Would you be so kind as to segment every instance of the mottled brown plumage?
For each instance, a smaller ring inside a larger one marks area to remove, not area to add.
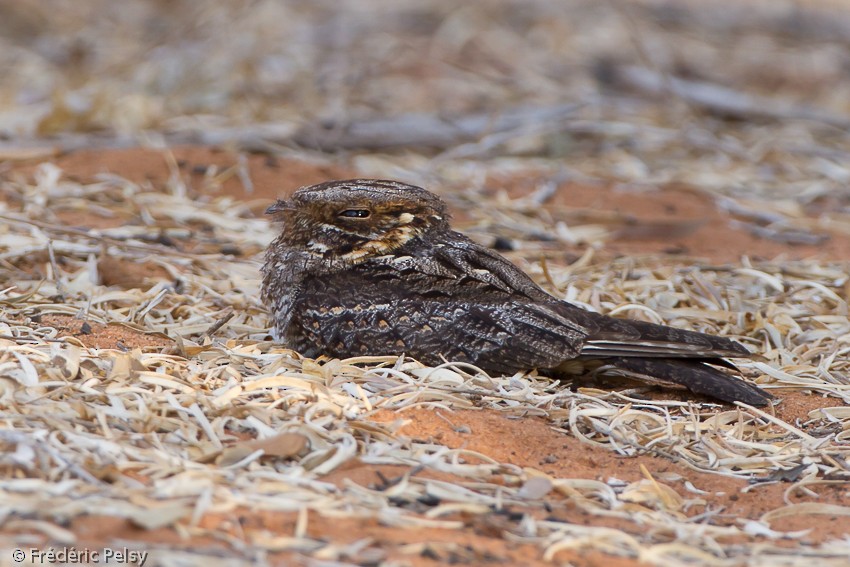
[[[655,383],[684,386],[692,391],[725,400],[765,406],[771,397],[760,389],[709,364],[730,366],[720,357],[747,357],[750,353],[737,342],[724,338],[653,324],[601,316],[560,300],[543,291],[522,271],[500,255],[451,230],[445,205],[437,196],[421,188],[393,181],[359,180],[329,182],[299,189],[291,197],[268,208],[284,226],[281,235],[269,246],[263,268],[263,296],[272,314],[276,335],[289,346],[307,356],[408,355],[427,364],[439,364],[445,360],[469,362],[493,374],[509,374],[534,368],[555,375],[566,371],[576,359],[610,367]]]

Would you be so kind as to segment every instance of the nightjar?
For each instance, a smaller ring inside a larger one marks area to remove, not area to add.
[[[269,246],[263,267],[262,294],[271,312],[276,336],[304,356],[406,355],[433,366],[446,360],[467,362],[498,376],[534,369],[555,378],[580,366],[603,366],[646,381],[682,388],[729,402],[740,401],[754,405],[766,405],[772,397],[759,388],[716,367],[733,367],[722,358],[751,356],[741,344],[729,339],[650,323],[609,317],[588,311],[549,295],[506,258],[451,229],[445,203],[425,189],[394,181],[357,179],[327,182],[297,190],[289,200],[279,200],[266,211],[282,223],[282,233]]]

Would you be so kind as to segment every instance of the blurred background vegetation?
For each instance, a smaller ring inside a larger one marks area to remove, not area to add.
[[[637,65],[659,73],[715,83],[751,94],[775,96],[850,117],[850,2],[698,1],[495,0],[459,3],[446,0],[275,1],[267,0],[222,2],[187,0],[1,0],[0,7],[0,133],[5,137],[42,136],[71,131],[111,130],[124,133],[173,127],[190,117],[223,123],[347,121],[414,111],[455,115],[479,111],[493,112],[515,105],[541,105],[580,101],[608,105],[627,102],[603,95],[619,93],[610,73],[616,66]],[[654,120],[677,121],[687,109],[649,96],[641,105],[655,109]]]
[[[616,0],[494,0],[459,3],[447,0],[272,1],[121,0],[0,0],[0,133],[5,147],[75,137],[64,149],[93,145],[134,145],[156,139],[167,144],[236,142],[241,149],[308,146],[327,152],[339,150],[442,151],[441,157],[482,159],[503,156],[569,158],[570,173],[586,179],[652,184],[683,182],[717,193],[811,201],[826,194],[842,196],[836,207],[850,204],[850,2],[819,0],[776,1]]]

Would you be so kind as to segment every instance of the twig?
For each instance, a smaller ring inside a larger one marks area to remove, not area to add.
[[[729,213],[729,214],[750,219],[756,222],[765,224],[781,222],[788,220],[788,217],[777,212],[749,207],[731,198],[719,195],[714,198],[719,210]]]
[[[822,243],[830,238],[827,234],[815,234],[799,230],[789,229],[778,229],[767,226],[762,226],[749,222],[730,219],[729,222],[730,226],[748,231],[755,236],[761,238],[778,242],[790,244],[815,245]]]
[[[611,65],[601,70],[599,74],[602,80],[613,87],[634,89],[651,96],[659,96],[671,92],[689,103],[719,115],[741,118],[763,118],[785,120],[791,119],[808,120],[819,122],[842,129],[850,128],[850,117],[836,114],[817,108],[789,103],[776,99],[747,94],[718,84],[701,81],[692,81],[663,75],[641,67]]]
[[[0,439],[9,443],[21,444],[29,447],[36,451],[43,450],[49,455],[59,464],[64,466],[69,471],[77,477],[91,484],[101,484],[103,482],[75,463],[68,460],[56,449],[46,442],[44,438],[38,439],[34,436],[32,431],[20,431],[0,430]]]
[[[53,278],[56,285],[57,292],[64,302],[66,295],[64,288],[64,285],[61,280],[61,275],[55,256],[52,240],[48,240],[47,243],[48,254],[53,274]]]
[[[236,128],[218,128],[201,125],[159,135],[157,140],[146,140],[139,136],[64,135],[55,139],[16,140],[14,145],[0,143],[0,151],[33,148],[49,152],[68,151],[76,149],[108,148],[112,149],[145,146],[165,149],[178,145],[192,144],[215,145],[232,145],[245,151],[274,152],[283,146],[295,144],[307,148],[328,151],[347,149],[381,149],[423,147],[443,150],[471,142],[481,142],[486,150],[520,133],[564,127],[564,121],[585,104],[577,103],[536,107],[515,107],[497,111],[458,116],[441,116],[431,113],[410,113],[388,118],[377,118],[348,123],[326,123],[310,124],[296,130],[292,123],[259,123]],[[237,169],[236,173],[250,194],[253,184],[244,174],[244,170]]]
[[[440,149],[452,148],[460,144],[479,140],[483,137],[501,135],[521,129],[532,127],[550,127],[572,115],[584,104],[566,104],[546,107],[519,107],[491,113],[484,113],[462,116],[444,117],[428,113],[408,113],[389,118],[378,118],[345,124],[332,124],[310,125],[299,130],[292,138],[298,145],[326,150],[353,149],[383,149],[417,147]],[[498,143],[504,142],[504,136],[498,136]]]
[[[650,20],[667,29],[679,28],[685,31],[700,30],[704,32],[720,33],[730,37],[742,37],[752,34],[764,35],[804,41],[809,45],[820,42],[837,42],[846,44],[850,35],[850,18],[845,10],[829,8],[829,4],[800,2],[759,8],[751,3],[719,2],[682,2],[678,0],[667,0],[640,4],[641,17]]]
[[[250,175],[250,170],[249,170],[247,157],[242,152],[238,156],[238,163],[236,172],[237,176],[242,184],[246,195],[252,195],[254,192],[254,185]]]
[[[42,337],[36,338],[18,337],[11,335],[0,334],[0,339],[5,340],[9,340],[14,342],[18,344],[39,344],[43,342],[52,343],[66,343],[66,339],[51,339]]]
[[[17,138],[11,143],[0,143],[0,153],[28,151],[37,156],[42,154],[51,155],[74,150],[102,148],[113,149],[144,147],[160,149],[190,144],[219,146],[226,145],[233,145],[243,150],[260,152],[277,150],[282,145],[287,144],[296,128],[292,123],[261,123],[235,127],[218,127],[198,122],[194,122],[169,132],[153,134],[149,132],[131,135],[118,135],[110,133],[62,134],[53,138]]]
[[[235,313],[233,308],[228,308],[223,315],[218,318],[203,334],[204,337],[210,337],[220,329],[228,322],[234,317]]]
[[[527,197],[528,201],[535,207],[541,207],[554,197],[557,192],[561,182],[557,181],[553,178],[549,178],[538,186],[536,190]]]
[[[139,322],[143,321],[145,316],[169,294],[171,290],[168,288],[163,288],[152,298],[145,304],[142,305],[135,315],[132,314],[128,316],[128,320],[131,320],[135,322]]]
[[[97,242],[101,242],[113,245],[127,249],[133,249],[143,251],[150,253],[156,253],[192,259],[197,259],[199,254],[192,254],[181,252],[172,248],[164,246],[149,244],[133,244],[119,239],[91,233],[89,231],[78,229],[59,226],[41,221],[0,214],[0,220],[33,226],[55,233],[73,235],[89,239]]]

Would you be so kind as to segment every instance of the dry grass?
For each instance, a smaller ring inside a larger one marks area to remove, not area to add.
[[[90,514],[113,514],[150,529],[176,523],[189,534],[208,535],[198,524],[207,513],[239,508],[341,517],[377,517],[387,526],[462,528],[453,514],[489,515],[494,507],[574,506],[590,514],[638,522],[649,529],[640,536],[600,526],[538,521],[519,525],[509,538],[539,546],[545,559],[574,546],[659,563],[675,558],[708,565],[759,557],[789,565],[833,559],[848,552],[846,539],[826,542],[800,555],[782,543],[789,534],[770,529],[775,519],[798,514],[849,515],[850,508],[779,502],[757,521],[728,525],[696,520],[686,511],[695,504],[650,475],[634,484],[554,476],[427,440],[402,440],[391,425],[369,419],[376,410],[415,407],[489,408],[514,416],[536,415],[587,444],[624,455],[657,454],[710,474],[765,481],[794,470],[787,494],[848,480],[850,376],[848,358],[850,326],[844,292],[848,279],[845,266],[800,262],[713,267],[664,265],[650,259],[629,259],[610,264],[547,265],[550,290],[567,299],[602,312],[626,314],[736,337],[765,358],[740,364],[745,374],[780,396],[796,390],[832,396],[835,404],[810,413],[805,427],[751,407],[728,408],[646,397],[640,389],[621,392],[554,384],[533,374],[499,377],[454,364],[431,370],[409,360],[370,358],[316,363],[267,340],[267,314],[257,302],[259,254],[274,230],[227,199],[189,198],[185,191],[155,192],[115,178],[89,185],[61,180],[51,166],[43,166],[37,185],[15,185],[27,204],[2,212],[7,225],[0,237],[0,257],[6,288],[0,297],[0,372],[2,379],[4,474],[0,487],[8,514],[45,521],[36,528],[56,541],[74,542],[74,534],[50,522]],[[72,316],[86,322],[124,325],[135,333],[172,339],[168,347],[85,348],[85,334],[60,339],[56,327],[40,322],[54,315]],[[354,458],[373,464],[395,464],[452,475],[453,482],[409,476],[389,490],[368,490],[353,483],[338,489],[321,479]],[[46,221],[52,212],[87,204],[148,218],[149,225],[72,231]],[[134,264],[153,262],[171,276],[131,290],[98,285],[98,257]],[[294,537],[251,540],[252,549],[293,550],[342,560],[351,550],[334,551],[296,530]],[[398,505],[428,496],[441,502],[423,515]],[[165,234],[191,255],[145,240],[153,234]],[[245,257],[223,256],[218,250],[227,244],[248,251]],[[526,264],[542,280],[541,265]]]

